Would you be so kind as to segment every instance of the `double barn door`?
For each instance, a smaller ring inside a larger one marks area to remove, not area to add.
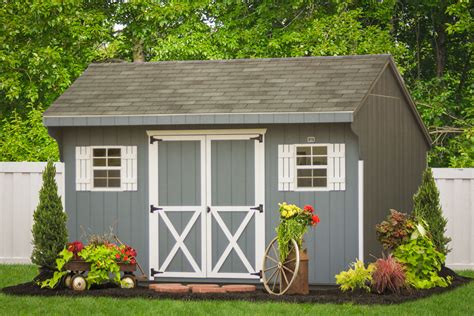
[[[149,153],[150,179],[150,277],[258,278],[264,247],[264,157],[263,134],[255,132],[242,132],[238,134],[227,134],[214,131],[213,135],[194,133],[183,135],[173,135],[169,132],[162,132],[150,137]]]

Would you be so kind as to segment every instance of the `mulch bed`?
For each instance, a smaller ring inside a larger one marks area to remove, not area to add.
[[[292,295],[274,296],[267,293],[263,290],[258,290],[253,293],[198,294],[194,293],[179,294],[159,293],[152,291],[146,286],[140,286],[134,289],[122,289],[110,284],[94,287],[89,290],[78,292],[67,289],[41,289],[34,282],[30,282],[13,286],[3,288],[2,293],[9,295],[47,296],[90,297],[138,298],[157,299],[200,300],[238,300],[256,302],[279,302],[302,303],[328,303],[339,304],[348,303],[369,305],[374,304],[396,304],[428,297],[432,295],[446,292],[458,287],[466,284],[474,280],[466,277],[460,276],[448,269],[444,269],[442,273],[453,277],[452,284],[446,288],[435,288],[427,290],[406,292],[402,294],[387,294],[381,295],[359,291],[342,293],[337,286],[330,287],[318,288],[311,290],[309,295]]]

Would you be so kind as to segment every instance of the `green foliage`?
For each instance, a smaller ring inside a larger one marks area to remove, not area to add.
[[[376,232],[377,238],[382,244],[384,249],[394,249],[400,245],[409,241],[411,234],[415,231],[416,225],[415,221],[405,213],[402,213],[392,209],[386,219],[386,220],[376,225]]]
[[[63,277],[68,274],[68,271],[63,271],[63,268],[66,263],[73,257],[73,252],[69,251],[65,247],[59,254],[56,260],[56,265],[57,271],[55,271],[52,278],[39,282],[39,285],[43,288],[47,287],[52,289],[56,287]]]
[[[462,73],[453,73],[449,72],[445,74],[440,78],[434,78],[429,80],[417,81],[413,86],[412,95],[416,102],[419,111],[425,124],[431,132],[433,136],[433,148],[428,156],[430,166],[437,167],[445,167],[468,168],[474,166],[474,109],[472,105],[474,102],[474,71],[470,70],[465,73],[465,79],[462,78]],[[462,97],[460,94],[459,87],[462,87]]]
[[[364,264],[361,260],[358,260],[354,263],[352,263],[347,271],[343,271],[335,276],[336,280],[336,284],[340,285],[341,290],[345,292],[350,290],[353,291],[357,289],[362,289],[370,293],[370,284],[372,280],[372,274],[375,269],[373,265],[370,265],[366,268]]]
[[[42,106],[47,107],[69,86],[95,57],[97,53],[97,49],[110,36],[111,24],[109,8],[107,2],[95,0],[89,1],[20,0],[3,1],[0,7],[0,20],[2,27],[0,35],[0,116],[9,114],[15,108],[20,114],[24,114],[26,105],[32,104],[36,107]]]
[[[66,225],[67,216],[63,209],[61,199],[58,193],[55,178],[56,170],[52,161],[50,159],[43,173],[43,183],[40,192],[39,203],[33,215],[34,221],[32,230],[33,240],[33,249],[31,257],[32,262],[38,266],[52,269],[56,269],[56,258],[58,253],[65,247],[68,237]]]
[[[397,260],[405,266],[407,281],[410,285],[417,289],[426,289],[438,286],[441,287],[447,287],[450,283],[450,279],[446,279],[438,275],[445,258],[443,254],[437,251],[434,245],[428,237],[424,236],[425,237],[414,238],[407,243],[400,246],[394,250],[393,255]]]
[[[88,287],[94,284],[100,284],[108,280],[111,273],[114,281],[120,283],[120,268],[116,261],[116,255],[119,254],[117,248],[112,245],[101,244],[103,245],[90,245],[85,247],[79,254],[80,257],[91,264],[91,268],[87,275],[86,279]]]
[[[36,109],[32,107],[28,107],[29,112],[23,118],[15,109],[9,118],[5,118],[0,126],[0,161],[47,161],[50,159],[54,161],[59,161],[59,155],[57,143],[50,137],[47,130],[42,123],[42,109]]]
[[[426,223],[432,240],[437,250],[445,255],[449,252],[448,245],[451,239],[445,236],[447,221],[442,212],[439,199],[439,192],[436,186],[431,169],[427,168],[423,174],[422,182],[417,192],[413,198],[414,204],[414,208],[413,212],[416,217],[423,219]]]

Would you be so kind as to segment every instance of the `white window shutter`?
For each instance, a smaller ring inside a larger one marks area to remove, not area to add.
[[[77,146],[76,149],[76,191],[90,191],[92,187],[92,180],[91,157],[91,147],[87,146]]]
[[[336,190],[345,191],[345,144],[328,144],[328,190]]]
[[[293,191],[295,187],[295,145],[278,145],[278,191]]]
[[[121,182],[122,190],[127,191],[137,191],[137,146],[122,146],[122,168],[121,177],[122,181]]]

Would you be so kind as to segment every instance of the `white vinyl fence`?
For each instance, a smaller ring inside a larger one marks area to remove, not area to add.
[[[452,250],[448,255],[446,262],[449,267],[455,269],[474,269],[474,168],[461,169],[447,168],[434,168],[433,173],[437,186],[440,192],[440,198],[442,207],[444,214],[448,221],[447,228],[447,235],[453,239],[449,245]]]
[[[38,203],[39,197],[39,193],[42,183],[42,172],[47,164],[43,162],[0,162],[0,263],[29,263],[32,247],[31,241],[32,239],[31,231],[33,220],[33,213]],[[56,179],[60,196],[64,197],[64,167],[63,163],[55,163],[57,172]]]

